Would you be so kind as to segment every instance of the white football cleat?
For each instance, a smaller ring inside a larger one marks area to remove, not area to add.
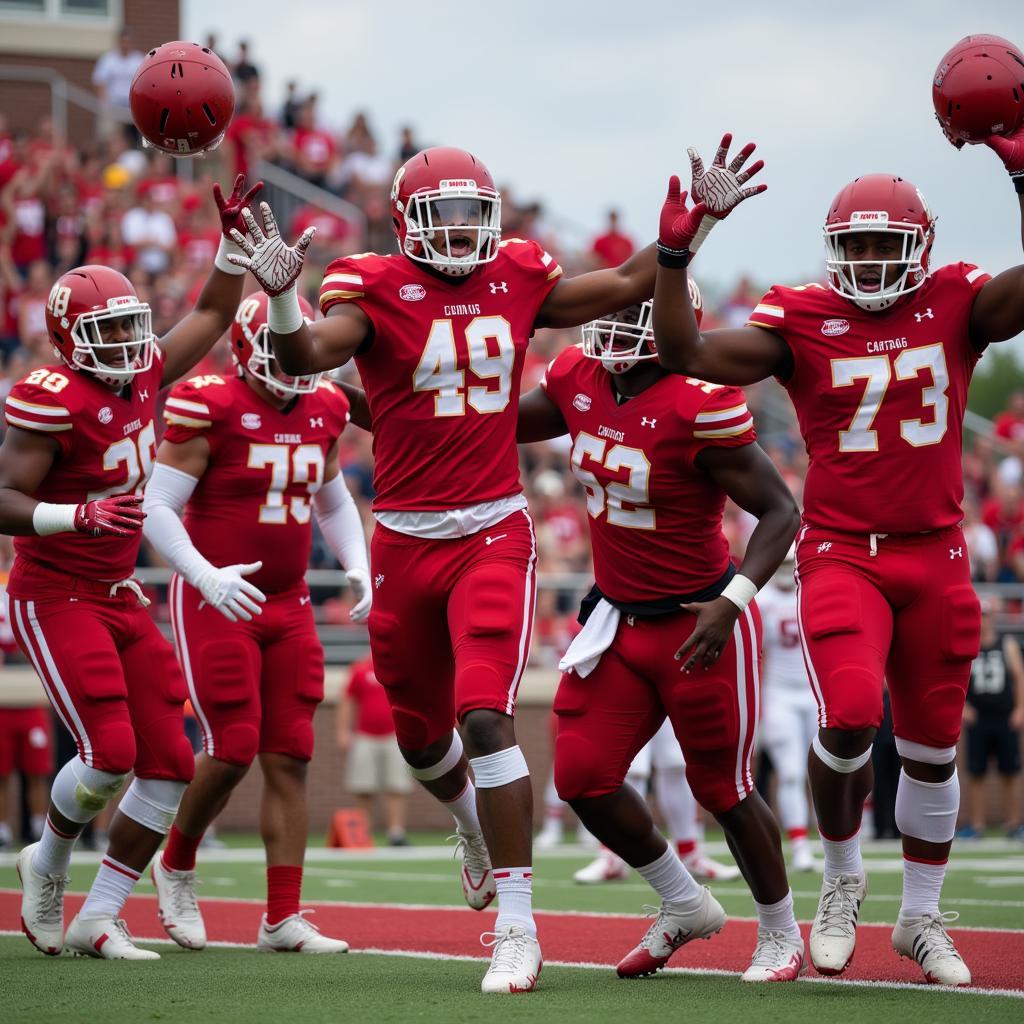
[[[316,927],[303,916],[312,911],[301,911],[297,914],[290,915],[274,925],[268,925],[266,913],[262,916],[257,940],[257,950],[261,952],[291,952],[307,954],[336,954],[348,952],[349,946],[347,942],[322,935]]]
[[[742,976],[743,982],[779,982],[796,981],[804,969],[804,945],[802,937],[792,937],[784,932],[758,928],[757,942],[751,963]]]
[[[903,923],[898,922],[892,934],[892,946],[901,958],[910,958],[918,962],[928,983],[941,985],[961,987],[970,985],[972,980],[969,969],[956,949],[945,927],[958,919],[959,915],[956,911],[943,914],[926,914]]]
[[[700,902],[693,908],[676,903],[662,903],[660,908],[648,907],[644,909],[657,913],[657,917],[637,946],[617,964],[617,975],[622,978],[637,978],[653,974],[665,965],[677,949],[695,939],[708,939],[722,929],[727,919],[726,912],[705,886]]]
[[[462,866],[460,875],[465,901],[473,910],[484,910],[496,897],[496,885],[493,877],[491,861],[482,832],[469,833],[457,830],[455,856],[462,855]]]
[[[493,947],[491,963],[481,983],[481,992],[489,994],[515,994],[528,992],[534,989],[543,965],[539,943],[521,925],[510,925],[499,931],[484,933],[481,937],[481,945]]]
[[[827,976],[839,975],[847,968],[853,957],[856,940],[856,927],[860,908],[867,891],[866,879],[855,875],[840,875],[833,879],[824,878],[819,903],[811,929],[809,943],[811,961],[818,973]]]
[[[124,921],[110,916],[83,919],[77,915],[68,927],[65,939],[65,947],[75,955],[104,959],[141,961],[161,959],[159,953],[135,945]]]
[[[560,819],[547,818],[534,840],[534,848],[538,850],[549,850],[555,848],[561,844],[563,839],[563,825]]]
[[[64,943],[63,908],[64,891],[68,881],[68,875],[41,875],[32,868],[32,857],[39,845],[38,841],[23,848],[17,858],[16,867],[23,891],[21,907],[21,928],[33,945],[46,955],[55,956],[61,953]]]
[[[734,865],[727,865],[713,860],[699,851],[695,851],[687,856],[680,858],[684,866],[695,879],[702,881],[730,881],[739,878],[741,874],[740,869]]]
[[[794,843],[792,847],[792,867],[795,872],[805,873],[814,871],[816,866],[813,854],[809,843],[805,841],[801,843]]]
[[[158,915],[168,935],[179,945],[187,949],[200,950],[206,947],[207,938],[204,921],[196,897],[196,871],[172,871],[164,866],[159,853],[152,863],[151,876],[158,895]]]
[[[573,876],[575,882],[582,884],[599,884],[614,881],[621,881],[629,878],[629,868],[625,861],[609,849],[605,848],[601,850],[598,856],[589,864],[575,872]]]

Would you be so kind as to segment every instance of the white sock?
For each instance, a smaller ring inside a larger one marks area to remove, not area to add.
[[[495,925],[495,931],[512,924],[521,925],[532,937],[536,938],[537,930],[532,911],[532,866],[495,868],[493,872],[499,908]]]
[[[112,858],[107,854],[104,858],[85,902],[78,913],[81,918],[117,917],[140,877],[140,873]]]
[[[70,834],[56,830],[51,820],[47,815],[39,845],[33,855],[31,865],[33,870],[40,875],[67,875],[72,849],[80,833]],[[80,830],[85,826],[81,825]]]
[[[467,781],[464,790],[455,799],[443,802],[453,816],[459,830],[468,833],[477,833],[481,831],[476,802],[476,791],[472,781]]]
[[[854,875],[860,878],[864,878],[864,869],[861,855],[860,842],[860,829],[854,835],[844,840],[833,840],[826,838],[822,833],[821,838],[824,855],[824,877],[833,880],[840,875]]]
[[[773,904],[762,904],[754,901],[757,911],[760,929],[770,931],[781,931],[793,938],[800,938],[801,933],[794,914],[792,890],[791,889],[783,899]]]
[[[926,913],[939,914],[939,901],[947,865],[946,861],[939,864],[911,860],[904,858],[902,901],[899,913],[899,923],[905,923],[911,919],[920,917]]]
[[[37,841],[42,838],[47,816],[44,814],[32,814],[30,820],[30,829],[34,840]]]
[[[655,800],[663,818],[669,835],[674,842],[698,842],[698,815],[696,802],[685,777],[685,766],[676,768],[659,768],[654,777],[654,790]]]
[[[669,846],[657,860],[636,868],[637,872],[650,884],[664,902],[688,904],[701,900],[703,895],[702,889],[684,866],[673,849]]]
[[[0,842],[8,844],[11,844],[13,840],[12,830],[7,822],[0,822]]]

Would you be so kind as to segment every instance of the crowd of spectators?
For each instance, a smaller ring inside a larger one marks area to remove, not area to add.
[[[152,308],[155,333],[164,334],[191,305],[212,262],[220,232],[210,190],[213,180],[230,181],[235,171],[250,171],[258,161],[271,161],[352,204],[365,214],[365,226],[312,204],[301,208],[288,228],[294,232],[314,222],[321,228],[312,247],[301,287],[314,301],[324,265],[334,256],[357,251],[394,249],[387,190],[397,167],[421,148],[413,127],[402,127],[397,139],[381,140],[367,113],[357,112],[342,132],[323,124],[318,95],[292,80],[280,105],[269,102],[263,94],[264,78],[244,41],[233,58],[224,57],[237,82],[237,112],[220,149],[206,159],[184,162],[139,147],[116,120],[89,147],[70,147],[44,119],[31,134],[11,133],[0,113],[0,402],[14,381],[52,358],[43,312],[52,281],[64,271],[81,263],[100,263],[123,271]],[[1020,392],[997,420],[993,437],[973,435],[965,441],[966,517],[972,569],[977,580],[1024,581],[1024,392]],[[579,487],[568,472],[567,444],[557,441],[523,449],[524,480],[538,528],[539,572],[544,576],[586,575],[590,570],[585,508]],[[569,273],[619,263],[635,251],[614,210],[588,247],[575,250],[561,243],[538,202],[521,201],[503,186],[503,234],[536,239],[557,256]],[[799,498],[807,458],[789,406],[777,385],[769,381],[748,391],[763,444]],[[572,634],[578,587],[542,589],[538,602],[537,659],[551,663]],[[351,427],[343,437],[342,466],[370,525],[372,458],[369,436]],[[99,96],[114,110],[120,106],[129,64],[141,58],[127,34],[97,65],[94,79]],[[742,324],[763,291],[745,277],[706,309],[705,326]],[[527,357],[523,389],[536,385],[549,359],[578,338],[573,331],[540,331]],[[729,508],[726,528],[738,552],[751,526],[741,514]],[[199,371],[232,373],[227,345],[221,343]],[[341,625],[346,621],[344,600],[325,602],[323,614]],[[319,544],[314,549],[314,567],[330,566],[330,554]],[[217,52],[217,39],[206,41]]]

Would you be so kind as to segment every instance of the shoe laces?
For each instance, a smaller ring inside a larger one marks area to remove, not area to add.
[[[784,931],[762,930],[758,930],[757,943],[751,962],[751,967],[776,967],[787,956],[791,942]]]
[[[480,939],[481,945],[492,949],[491,970],[514,972],[523,966],[529,942],[536,941],[519,925],[509,925],[502,929],[481,934]]]
[[[956,949],[946,929],[948,925],[955,923],[959,918],[959,913],[954,911],[942,913],[926,913],[920,916],[921,928],[919,933],[923,941],[923,948],[926,955],[935,957],[939,959],[954,959],[959,961],[963,959]]]
[[[858,881],[850,876],[839,876],[833,882],[830,888],[826,889],[821,898],[819,911],[821,918],[820,931],[827,934],[845,936],[854,928],[858,907],[858,902],[854,894]]]
[[[134,948],[135,943],[126,923],[122,918],[113,918],[114,927],[120,939],[126,942]]]
[[[300,909],[294,918],[294,924],[297,929],[301,930],[304,935],[308,937],[321,936],[319,930],[311,921],[307,920],[306,915],[313,915],[316,911],[308,907],[307,909]]]
[[[458,830],[454,836],[449,837],[449,841],[455,838],[456,846],[452,856],[457,858],[461,853],[464,867],[471,872],[481,875],[491,870],[490,857],[482,833],[466,833]]]
[[[177,872],[165,871],[164,876],[168,883],[170,901],[175,915],[182,917],[199,917],[200,913],[196,893],[197,880],[194,872]]]
[[[67,875],[50,874],[43,877],[39,901],[38,918],[48,924],[60,924],[63,914],[63,902],[64,892],[69,880]]]

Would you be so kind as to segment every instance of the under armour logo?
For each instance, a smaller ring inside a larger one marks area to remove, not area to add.
[[[496,294],[500,291],[507,294],[508,290],[507,284],[504,280],[500,282],[489,282],[491,294]]]
[[[917,323],[921,323],[924,318],[934,319],[933,313],[931,308],[929,306],[924,313],[919,313],[915,312],[914,315]]]
[[[957,548],[950,548],[950,560],[963,557],[963,550],[962,546]]]
[[[379,574],[374,577],[374,585],[376,589],[379,589],[382,584],[384,580],[384,574]]]
[[[488,547],[493,543],[508,536],[507,534],[500,534],[502,535],[490,536],[485,536],[485,543]]]
[[[648,419],[645,415],[641,421],[641,426],[648,426],[652,428],[652,429],[656,427],[656,418],[652,418]]]
[[[832,542],[827,541],[822,543],[818,546],[818,553],[828,552],[833,546]]]
[[[148,399],[149,395],[149,390],[141,389],[139,393],[139,398],[144,401]]]
[[[311,597],[308,595],[304,596],[300,596],[299,600],[300,606],[307,604],[311,601]]]
[[[324,420],[323,417],[310,417],[309,422],[311,428],[323,428],[324,424]]]

